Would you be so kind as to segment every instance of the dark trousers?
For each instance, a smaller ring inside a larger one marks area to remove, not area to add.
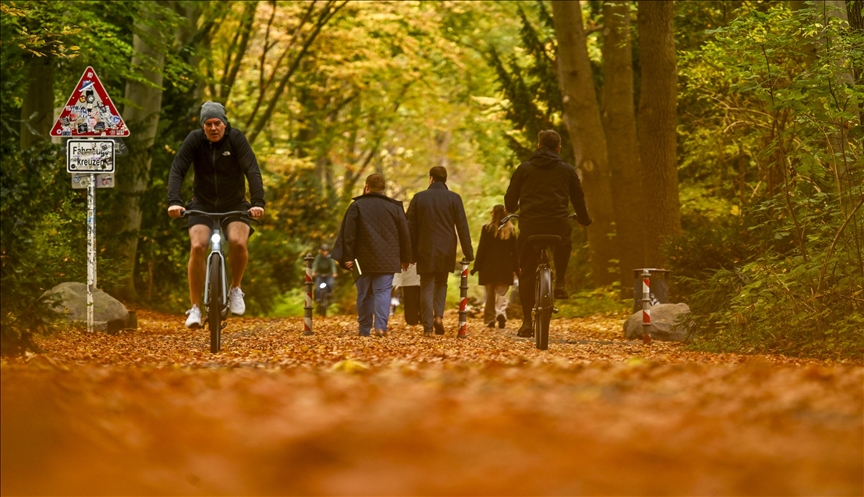
[[[416,325],[420,323],[420,286],[401,287],[402,292],[405,321],[408,325]]]
[[[432,273],[421,273],[420,307],[421,321],[425,332],[432,331],[434,317],[443,317],[443,314],[446,298],[447,283],[450,272],[436,272]]]
[[[554,249],[553,256],[555,275],[555,286],[563,287],[567,268],[571,254],[572,244],[569,230],[563,231],[521,229],[519,237],[520,261],[519,295],[523,311],[523,322],[528,323],[532,321],[532,311],[535,301],[535,292],[536,270],[540,260],[540,250],[532,246],[527,246],[525,240],[531,235],[550,234],[562,236],[562,243]]]

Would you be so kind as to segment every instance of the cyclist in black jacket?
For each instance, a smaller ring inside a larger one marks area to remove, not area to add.
[[[538,148],[529,161],[522,164],[515,170],[505,196],[505,208],[510,214],[520,210],[520,233],[519,238],[520,264],[519,293],[524,315],[518,336],[527,337],[533,336],[532,318],[531,314],[534,304],[535,271],[539,262],[540,255],[538,251],[524,245],[528,236],[545,234],[562,236],[562,243],[554,250],[555,280],[555,298],[568,298],[564,286],[565,276],[571,253],[571,227],[569,219],[569,203],[573,205],[578,223],[586,227],[592,222],[587,211],[581,183],[574,167],[560,159],[561,137],[555,130],[544,130],[538,134]]]
[[[186,209],[210,212],[248,211],[252,218],[263,217],[265,203],[262,179],[255,155],[243,133],[231,127],[227,119],[223,105],[215,102],[204,102],[199,116],[203,128],[192,131],[183,142],[172,164],[168,185],[168,215],[174,218],[179,218]],[[191,242],[188,274],[191,306],[185,326],[192,328],[201,327],[201,301],[206,273],[205,267],[212,220],[202,216],[191,216],[187,224]],[[232,314],[240,315],[245,312],[244,295],[240,288],[248,257],[247,241],[253,231],[247,218],[229,218],[223,221],[224,234],[228,237],[232,283],[229,292],[229,308]],[[194,165],[193,199],[184,205],[180,195],[181,186],[190,166]],[[246,179],[249,183],[251,203],[246,200]]]

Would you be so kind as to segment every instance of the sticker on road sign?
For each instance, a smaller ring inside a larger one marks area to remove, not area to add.
[[[92,67],[88,66],[51,129],[50,133],[51,137],[84,137],[115,136],[122,137],[129,136],[129,131]]]
[[[113,140],[71,139],[67,141],[67,172],[72,173],[113,173],[115,169],[115,163],[114,144]]]
[[[107,174],[99,174],[73,173],[71,176],[73,189],[87,189],[89,185],[89,181],[93,178],[95,178],[96,184],[96,188],[114,188],[115,185],[114,180],[114,175],[109,173]]]

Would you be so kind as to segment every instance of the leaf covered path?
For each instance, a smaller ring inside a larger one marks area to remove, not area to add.
[[[140,312],[138,330],[113,336],[69,331],[40,341],[44,353],[2,362],[2,494],[412,494],[862,494],[864,482],[864,367],[776,357],[685,352],[678,344],[628,342],[621,339],[620,318],[553,320],[550,351],[536,351],[529,340],[514,338],[514,329],[494,330],[470,321],[468,340],[454,339],[455,315],[444,319],[449,333],[429,339],[394,317],[389,338],[356,337],[356,323],[349,317],[316,318],[316,336],[301,337],[301,319],[232,319],[224,334],[223,353],[210,355],[206,332],[184,330],[181,317]]]

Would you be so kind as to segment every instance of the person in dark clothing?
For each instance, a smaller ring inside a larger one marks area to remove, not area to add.
[[[185,209],[213,212],[246,211],[254,218],[263,217],[265,204],[263,184],[256,157],[243,133],[231,127],[221,103],[204,102],[200,114],[202,129],[194,130],[186,137],[173,161],[168,180],[168,215],[174,218],[180,217]],[[187,224],[191,245],[188,273],[191,308],[187,313],[186,327],[196,328],[201,326],[201,301],[206,273],[205,265],[212,223],[211,219],[203,216],[191,216]],[[229,260],[232,282],[228,295],[231,314],[241,315],[246,311],[241,285],[248,258],[247,242],[253,231],[246,218],[227,218],[223,221],[224,231],[229,243]],[[184,206],[181,196],[181,185],[189,169],[194,164],[193,199]],[[248,179],[251,202],[246,200],[246,183]]]
[[[386,336],[393,277],[395,273],[408,268],[411,258],[411,240],[402,203],[384,195],[385,183],[381,174],[373,174],[366,178],[363,195],[354,198],[345,215],[331,256],[344,268],[350,270],[359,269],[360,275],[356,280],[359,332],[360,336],[369,336],[374,325],[376,336]]]
[[[494,327],[497,321],[499,328],[504,328],[507,320],[506,309],[508,304],[507,293],[519,271],[517,240],[514,227],[509,221],[499,230],[498,226],[507,213],[504,206],[499,204],[493,207],[491,222],[483,226],[475,260],[472,274],[479,272],[479,284],[485,286],[486,300],[484,308],[484,321],[490,327]]]
[[[319,250],[319,254],[314,258],[312,269],[312,276],[315,280],[314,282],[315,298],[317,302],[320,285],[323,283],[332,290],[334,286],[334,281],[338,276],[336,265],[335,261],[330,256],[330,247],[326,244],[322,244]]]
[[[524,337],[533,336],[532,318],[531,314],[534,304],[535,271],[539,263],[540,253],[536,248],[527,246],[524,240],[533,235],[545,234],[559,235],[563,242],[554,250],[555,280],[555,298],[567,298],[564,282],[571,251],[571,227],[569,219],[569,202],[573,205],[578,223],[586,227],[592,223],[586,207],[581,183],[574,167],[560,159],[561,138],[556,131],[544,130],[538,134],[538,148],[529,161],[520,165],[513,174],[505,196],[505,208],[512,213],[520,210],[520,229],[519,240],[520,264],[519,293],[524,316],[518,335]]]
[[[431,168],[428,189],[416,194],[409,205],[408,214],[408,221],[413,251],[413,262],[417,262],[417,270],[421,278],[421,319],[425,336],[431,336],[433,328],[436,334],[444,334],[443,317],[446,294],[448,274],[454,271],[456,266],[456,256],[457,234],[465,259],[473,260],[473,252],[468,225],[461,197],[446,187],[447,171],[442,165]]]

